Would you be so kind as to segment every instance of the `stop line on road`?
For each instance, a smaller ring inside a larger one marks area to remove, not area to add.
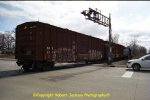
[[[134,73],[130,71],[126,71],[121,77],[126,78],[131,78],[133,74]]]

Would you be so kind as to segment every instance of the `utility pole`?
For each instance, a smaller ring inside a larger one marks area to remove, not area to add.
[[[112,35],[111,31],[112,33],[111,26],[111,15],[109,13],[109,46],[108,59],[108,64],[111,64],[112,60],[112,47],[111,49],[112,46],[111,45],[112,40],[111,36],[112,38],[111,33]]]
[[[106,15],[101,14],[101,11],[97,9],[95,10],[94,10],[90,8],[88,9],[90,10],[85,10],[80,13],[82,14],[86,17],[84,18],[87,19],[99,24],[105,26],[105,27],[109,27],[109,40],[108,47],[109,45],[108,54],[108,64],[111,64],[112,60],[112,54],[111,41],[112,41],[111,34],[111,30],[112,32],[111,27],[111,16],[109,13],[109,17],[104,16]]]

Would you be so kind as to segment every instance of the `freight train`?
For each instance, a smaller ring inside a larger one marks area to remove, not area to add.
[[[106,60],[107,60],[108,52],[108,42],[98,38],[87,35],[67,29],[62,28],[45,23],[37,21],[33,21],[35,22],[26,22],[17,26],[16,29],[16,40],[15,57],[17,60],[17,64],[22,67],[25,71],[27,71],[31,69],[35,70],[39,69],[42,70],[46,70],[50,69],[54,67],[54,63],[61,62],[83,62],[83,61],[87,63],[94,62],[100,62]],[[119,44],[112,43],[112,55],[113,59],[119,59],[125,57],[124,52],[125,47]]]

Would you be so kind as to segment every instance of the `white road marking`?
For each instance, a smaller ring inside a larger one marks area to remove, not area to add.
[[[130,71],[126,71],[122,76],[124,78],[131,78],[133,74],[134,73]]]

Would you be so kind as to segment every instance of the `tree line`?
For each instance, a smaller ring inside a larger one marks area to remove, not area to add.
[[[15,52],[15,30],[11,30],[13,31],[6,31],[2,33],[1,31],[0,35],[0,53],[3,54],[14,54]]]
[[[137,36],[136,35],[132,35],[134,36],[131,36],[131,40],[128,41],[130,42],[126,44],[128,44],[127,47],[130,48],[131,52],[132,59],[133,58],[138,58],[142,56],[147,54],[147,49],[145,47],[138,44]],[[112,37],[112,42],[114,43],[118,43],[119,38],[119,34],[113,34]]]

